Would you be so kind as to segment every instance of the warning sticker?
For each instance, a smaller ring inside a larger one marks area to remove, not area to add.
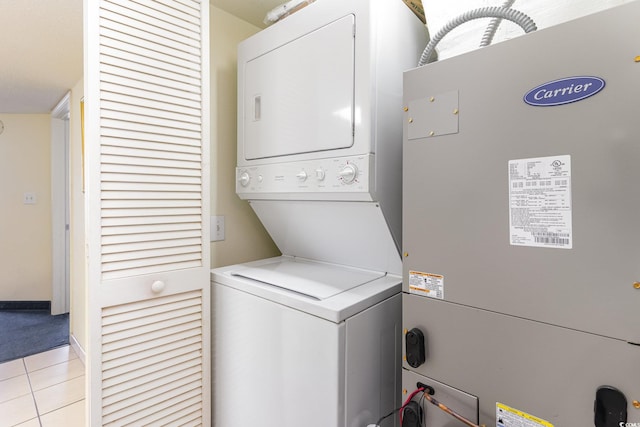
[[[496,403],[496,427],[554,427],[552,424],[544,420],[500,403]]]
[[[509,161],[509,205],[510,239],[510,245],[572,249],[572,211],[571,188],[571,159],[569,155],[560,156],[513,160]]]
[[[439,299],[444,299],[444,277],[441,275],[413,271],[409,271],[409,289],[410,293]]]

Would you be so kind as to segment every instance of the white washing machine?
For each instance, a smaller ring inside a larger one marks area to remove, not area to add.
[[[425,27],[401,1],[383,0],[319,0],[241,43],[238,49],[238,159],[236,192],[249,202],[284,256],[212,270],[214,426],[220,427],[364,427],[400,405],[401,271],[401,207],[402,71],[414,67],[427,41]],[[392,416],[383,427],[396,425]]]
[[[214,342],[214,418],[216,426],[295,426],[316,427],[339,426],[365,426],[379,418],[379,413],[392,411],[398,397],[401,337],[399,316],[401,311],[400,278],[382,273],[287,257],[279,257],[215,270],[214,274],[213,307],[216,334]]]

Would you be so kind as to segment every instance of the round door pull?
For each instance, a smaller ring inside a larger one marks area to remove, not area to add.
[[[154,284],[151,285],[151,289],[153,293],[157,294],[163,291],[164,290],[166,285],[165,282],[159,280],[152,283]]]

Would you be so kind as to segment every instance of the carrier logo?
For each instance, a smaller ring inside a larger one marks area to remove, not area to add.
[[[576,102],[585,99],[594,95],[601,91],[605,86],[605,81],[598,77],[582,76],[580,77],[570,77],[545,83],[529,91],[524,97],[524,102],[533,106],[556,106]]]

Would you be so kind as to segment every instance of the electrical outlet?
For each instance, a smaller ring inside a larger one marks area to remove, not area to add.
[[[23,204],[36,204],[37,201],[35,193],[29,192],[23,194]]]
[[[225,240],[225,216],[210,216],[210,233],[212,242],[217,241],[221,241]]]

